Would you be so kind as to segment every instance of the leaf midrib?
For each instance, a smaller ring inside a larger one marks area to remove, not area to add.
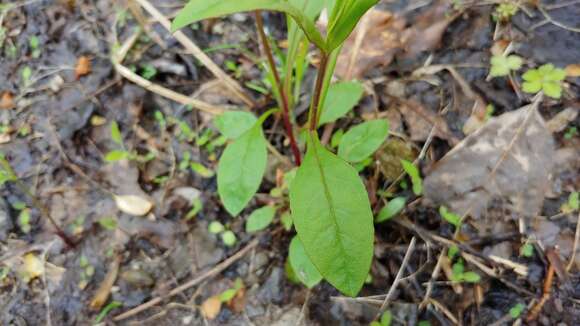
[[[322,184],[324,189],[324,193],[329,203],[330,214],[332,217],[332,221],[337,231],[339,230],[339,226],[337,222],[337,218],[333,202],[322,166],[320,160],[317,150],[317,145],[315,142],[314,135],[310,133],[312,148],[316,163],[320,173],[321,179]],[[335,232],[337,238],[339,243],[340,248],[343,253],[346,253],[346,251],[343,243],[338,232]],[[345,260],[341,258],[341,263],[344,267],[344,269],[351,277],[352,274],[348,267],[348,264],[345,264]],[[352,291],[351,284],[347,277],[347,283],[350,290]]]

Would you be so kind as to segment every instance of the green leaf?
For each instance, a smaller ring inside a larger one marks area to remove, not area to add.
[[[276,208],[272,206],[267,206],[254,210],[248,218],[246,225],[246,232],[254,232],[262,230],[269,226],[274,218],[276,212]]]
[[[413,187],[412,187],[414,194],[418,196],[422,194],[422,190],[423,188],[422,183],[422,179],[419,170],[413,163],[406,160],[401,159],[401,163],[403,168],[408,175],[410,176]]]
[[[355,296],[361,289],[369,271],[373,253],[374,230],[372,213],[366,189],[354,168],[322,146],[316,134],[311,133],[308,137],[308,150],[303,162],[298,171],[290,189],[290,204],[295,227],[309,257],[318,270],[328,282],[346,295]]]
[[[98,222],[100,226],[107,230],[115,230],[117,227],[117,219],[114,217],[105,217],[100,219],[99,218]]]
[[[462,280],[469,283],[476,283],[480,282],[481,278],[480,275],[474,272],[466,272],[462,274]]]
[[[119,127],[116,121],[112,121],[111,126],[111,131],[110,129],[111,135],[111,137],[114,142],[120,145],[122,145],[123,144],[122,137]]]
[[[236,244],[237,239],[235,235],[231,230],[227,230],[221,234],[222,241],[226,246],[230,247]]]
[[[507,76],[511,70],[516,70],[520,69],[523,62],[522,58],[515,55],[511,55],[507,57],[502,55],[501,55],[491,57],[491,65],[492,65],[490,73],[491,77]]]
[[[341,82],[330,85],[328,91],[319,120],[319,125],[322,125],[326,123],[333,122],[340,118],[344,117],[347,113],[351,111],[360,100],[363,94],[364,89],[361,83],[354,81],[349,82]]]
[[[542,85],[542,89],[547,96],[557,99],[561,98],[562,90],[562,88],[559,82],[548,81],[544,81]]]
[[[200,163],[196,162],[190,162],[190,168],[197,174],[204,178],[210,178],[214,176],[214,171],[211,170],[206,167]]]
[[[388,122],[385,120],[374,120],[362,123],[352,128],[342,137],[338,150],[338,156],[350,162],[358,162],[362,161],[374,153],[382,144],[388,135]]]
[[[331,16],[329,22],[327,44],[328,42],[328,53],[340,46],[349,36],[363,15],[373,6],[379,1],[377,0],[337,0]]]
[[[286,231],[290,231],[293,225],[293,222],[291,214],[288,211],[282,214],[280,219],[283,226]]]
[[[239,137],[255,125],[257,118],[252,114],[248,112],[242,111],[226,111],[225,113],[219,116],[214,119],[214,124],[221,134],[225,136],[230,139],[235,139]]]
[[[105,157],[105,160],[108,162],[113,162],[128,158],[131,155],[127,152],[122,150],[115,150],[108,152]]]
[[[379,213],[376,219],[377,223],[383,222],[389,220],[395,216],[405,207],[406,199],[405,197],[396,197],[388,202],[388,203]]]
[[[515,319],[519,318],[521,314],[526,307],[524,304],[520,303],[517,304],[509,310],[509,313],[512,318]]]
[[[383,326],[390,326],[392,322],[392,313],[389,311],[385,311],[387,312],[384,312],[380,320],[380,325]]]
[[[209,18],[223,16],[239,12],[244,12],[258,10],[269,10],[283,12],[292,17],[312,43],[316,44],[320,49],[326,49],[326,43],[314,24],[313,20],[308,17],[300,10],[287,1],[283,0],[190,0],[189,2],[173,21],[171,29],[175,31],[192,23]]]
[[[289,251],[289,262],[296,276],[306,287],[311,288],[317,285],[322,279],[322,275],[320,274],[307,255],[303,245],[298,236],[295,236],[292,240],[290,244]]]
[[[580,199],[579,192],[572,192],[569,196],[568,201],[568,205],[571,209],[576,210],[578,210],[580,207]]]
[[[541,80],[535,80],[531,81],[525,81],[522,85],[522,89],[524,92],[534,94],[538,92],[542,89],[542,84]]]
[[[528,258],[533,256],[534,250],[534,246],[529,243],[525,243],[520,249],[520,255]]]
[[[457,227],[459,227],[461,223],[461,217],[456,214],[449,211],[448,210],[445,206],[440,206],[439,211],[439,212],[443,219],[444,219],[451,224]]]
[[[459,253],[459,249],[457,245],[452,245],[451,247],[450,245],[447,255],[450,260],[453,260],[455,256]]]
[[[225,229],[222,223],[221,223],[217,221],[212,221],[209,225],[208,227],[208,231],[213,234],[217,234],[223,232]]]
[[[233,299],[239,290],[233,289],[233,288],[231,289],[226,290],[219,295],[219,300],[222,302],[227,302]]]
[[[265,171],[267,160],[267,151],[266,142],[261,128],[261,124],[258,123],[239,138],[227,146],[220,158],[217,173],[218,193],[226,210],[233,216],[237,216],[245,207],[257,191],[261,183]]]

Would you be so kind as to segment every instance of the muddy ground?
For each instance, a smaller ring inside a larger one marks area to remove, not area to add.
[[[376,225],[375,254],[370,279],[356,299],[346,298],[324,281],[310,290],[289,280],[285,266],[289,242],[294,233],[275,225],[259,234],[246,234],[243,221],[252,210],[270,201],[270,191],[276,184],[276,169],[287,169],[287,161],[273,156],[259,194],[237,219],[230,218],[219,202],[214,172],[224,143],[211,121],[212,116],[152,92],[122,77],[111,59],[141,26],[124,1],[30,0],[0,3],[0,95],[1,151],[19,179],[0,186],[0,317],[3,325],[87,325],[99,322],[108,325],[369,325],[392,284],[413,236],[417,244],[389,304],[394,324],[469,325],[507,324],[580,325],[580,261],[571,261],[579,210],[563,209],[571,193],[580,189],[580,139],[578,135],[580,80],[577,72],[566,77],[561,100],[544,99],[539,105],[540,123],[551,121],[550,133],[527,139],[527,148],[546,143],[530,162],[541,170],[524,174],[525,181],[508,195],[491,197],[479,215],[469,219],[459,238],[461,251],[475,257],[464,266],[482,277],[478,283],[450,284],[447,275],[449,260],[435,279],[431,278],[441,253],[453,237],[453,228],[438,215],[437,196],[416,197],[411,190],[394,183],[399,173],[387,173],[394,159],[408,152],[413,159],[423,150],[420,166],[430,191],[455,200],[458,189],[434,181],[438,161],[467,136],[476,104],[493,105],[492,117],[512,112],[534,100],[518,89],[522,79],[488,78],[491,53],[510,44],[513,53],[524,58],[527,69],[547,63],[572,70],[580,61],[580,1],[537,1],[539,8],[529,3],[508,22],[499,24],[492,19],[495,4],[474,1],[382,1],[374,11],[366,42],[380,50],[378,57],[366,57],[363,50],[354,76],[365,83],[366,95],[349,118],[340,120],[335,128],[346,128],[371,116],[387,117],[392,128],[388,143],[375,154],[376,163],[362,172],[376,212],[381,208],[380,193],[389,191],[408,198],[408,205],[398,218]],[[244,107],[244,103],[217,82],[213,74],[137,4],[147,27],[128,52],[121,64],[152,82],[217,106]],[[260,53],[252,14],[238,14],[183,30],[220,67],[243,85],[254,103],[252,110],[260,114],[276,104],[271,95],[259,93],[254,85],[261,86]],[[146,217],[135,217],[120,210],[113,195],[133,194],[155,205]],[[209,319],[206,300],[234,286],[240,278],[244,288]],[[265,132],[272,145],[284,156],[291,157],[280,123],[269,123]],[[237,242],[230,248],[207,230],[211,221],[220,221],[236,234]],[[297,120],[303,123],[315,72],[311,65],[297,109]],[[284,17],[266,12],[265,24],[272,37],[285,38]],[[178,12],[182,1],[151,1],[167,18]],[[111,163],[104,160],[108,152],[122,149],[135,153],[133,159]],[[490,158],[466,156],[458,175]],[[520,302],[527,308],[521,319],[512,320],[508,311]],[[180,166],[183,161],[198,162],[211,171],[196,171]],[[414,31],[403,46],[381,33],[398,36]],[[521,172],[514,166],[500,170],[501,177],[519,176]],[[122,142],[116,141],[110,131],[113,120],[120,126]],[[130,310],[158,297],[159,302],[135,314]],[[194,286],[181,290],[174,289],[201,276]],[[531,255],[521,255],[521,248],[529,244],[534,249]],[[513,198],[526,198],[519,207]],[[539,308],[533,320],[525,318]],[[192,213],[192,202],[201,207]],[[336,78],[346,78],[338,69]],[[552,282],[545,281],[555,271]]]

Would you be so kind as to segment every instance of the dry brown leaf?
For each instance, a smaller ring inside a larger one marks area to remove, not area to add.
[[[435,135],[440,138],[448,140],[452,143],[456,143],[456,141],[450,132],[446,122],[442,117],[436,114],[419,103],[412,100],[408,100],[401,103],[402,104],[398,109],[401,113],[408,128],[411,140],[416,141],[425,141],[428,137],[433,127],[435,127]]]
[[[117,206],[121,211],[127,214],[135,216],[143,216],[147,214],[153,207],[153,203],[146,199],[135,195],[127,195],[119,196],[115,195],[114,199]]]
[[[545,190],[548,184],[549,175],[554,165],[555,145],[550,132],[536,107],[527,106],[491,119],[481,128],[463,140],[435,165],[425,179],[424,186],[425,197],[439,205],[446,205],[454,212],[460,215],[470,212],[473,217],[480,217],[486,210],[489,202],[496,198],[504,198],[513,210],[525,216],[534,216],[543,204]],[[515,138],[520,129],[521,133]]]
[[[228,302],[228,306],[232,309],[231,310],[237,313],[240,313],[244,311],[246,304],[246,291],[245,287],[241,287],[236,293],[236,294],[233,299]]]
[[[560,132],[566,129],[567,126],[577,118],[579,113],[579,108],[569,107],[562,111],[557,114],[552,119],[547,122],[547,126],[550,131],[554,133]]]
[[[580,77],[580,64],[570,64],[565,68],[566,74],[569,77]]]
[[[206,319],[211,320],[215,319],[218,315],[221,309],[222,302],[221,301],[219,297],[220,296],[212,296],[203,302],[200,308],[202,314]]]
[[[110,294],[112,286],[113,286],[117,278],[118,273],[121,261],[121,256],[117,256],[114,261],[104,279],[100,285],[97,291],[93,297],[90,303],[90,307],[95,310],[99,310],[104,304],[107,300]]]
[[[80,56],[75,67],[75,78],[78,79],[86,75],[90,74],[91,70],[91,63],[90,59],[86,56]]]
[[[14,98],[13,94],[10,92],[7,91],[3,92],[0,98],[0,109],[6,110],[11,109],[15,107]]]

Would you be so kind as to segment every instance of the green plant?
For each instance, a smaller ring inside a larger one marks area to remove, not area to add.
[[[390,220],[398,214],[398,213],[402,211],[405,206],[406,202],[406,197],[396,197],[389,201],[385,207],[380,211],[376,219],[377,224],[378,223]]]
[[[478,283],[481,279],[480,275],[474,272],[470,271],[465,271],[465,267],[462,259],[458,259],[458,260],[452,267],[452,275],[451,280],[455,282],[459,282]]]
[[[516,14],[518,10],[518,6],[514,3],[510,2],[503,2],[505,3],[500,3],[495,9],[493,16],[494,20],[503,22],[507,22]]]
[[[380,319],[380,321],[375,321],[371,322],[370,326],[390,326],[392,322],[392,313],[389,311],[387,311],[383,313]]]
[[[214,221],[209,224],[208,229],[209,232],[220,236],[222,241],[226,246],[230,247],[234,245],[237,241],[237,239],[233,231],[226,229],[224,225],[218,221]]]
[[[114,162],[119,161],[125,159],[135,161],[140,163],[144,163],[150,161],[155,158],[155,154],[151,152],[145,155],[141,155],[136,152],[126,150],[120,130],[118,125],[116,121],[111,122],[110,133],[112,141],[121,147],[121,149],[113,150],[108,152],[105,156],[105,161],[110,162]]]
[[[511,308],[510,307],[509,313],[512,318],[515,319],[519,318],[526,307],[524,304],[520,303],[517,304]]]
[[[578,128],[574,126],[575,127],[569,127],[564,135],[564,139],[570,140],[571,139],[579,134],[578,129]]]
[[[522,65],[523,61],[521,57],[514,55],[505,56],[501,55],[496,55],[491,58],[491,65],[490,76],[494,77],[507,76],[509,75],[511,71],[515,71],[520,69]]]
[[[342,45],[365,12],[379,0],[339,0],[328,3],[329,21],[326,35],[322,35],[313,22],[328,2],[322,0],[225,0],[219,1],[191,0],[175,19],[171,28],[175,30],[207,18],[222,16],[238,12],[255,11],[257,29],[267,61],[267,80],[278,103],[294,160],[298,168],[289,188],[289,198],[292,220],[305,253],[302,257],[310,263],[321,276],[346,295],[354,296],[359,292],[367,278],[373,254],[374,230],[372,213],[366,189],[356,170],[347,160],[362,168],[371,162],[369,158],[385,139],[388,132],[388,124],[385,120],[368,121],[349,130],[341,139],[337,156],[320,143],[317,131],[319,126],[335,121],[349,112],[362,96],[362,86],[354,82],[331,84],[330,80]],[[229,113],[216,120],[217,128],[230,139],[219,161],[217,172],[218,193],[225,208],[232,216],[237,216],[243,211],[260,187],[267,163],[267,141],[262,130],[262,124],[274,111],[270,110],[255,120],[246,115],[244,122]],[[307,65],[308,42],[314,43],[320,53],[318,73],[312,95],[305,138],[307,150],[303,161],[294,132],[292,109],[300,94],[301,84]],[[281,66],[277,67],[267,35],[264,31],[260,10],[271,10],[285,13],[288,18],[288,50]],[[272,211],[267,214],[261,211],[258,219],[255,215],[247,222],[258,220],[259,227],[269,224]],[[415,193],[422,193],[417,170],[411,174]],[[301,268],[298,272],[299,277],[305,269]],[[232,133],[227,126],[235,126]]]
[[[524,92],[535,94],[542,91],[548,96],[557,99],[561,98],[562,90],[562,82],[566,76],[566,72],[562,69],[554,67],[552,64],[545,64],[538,68],[528,70],[522,77],[524,81],[522,88]]]

